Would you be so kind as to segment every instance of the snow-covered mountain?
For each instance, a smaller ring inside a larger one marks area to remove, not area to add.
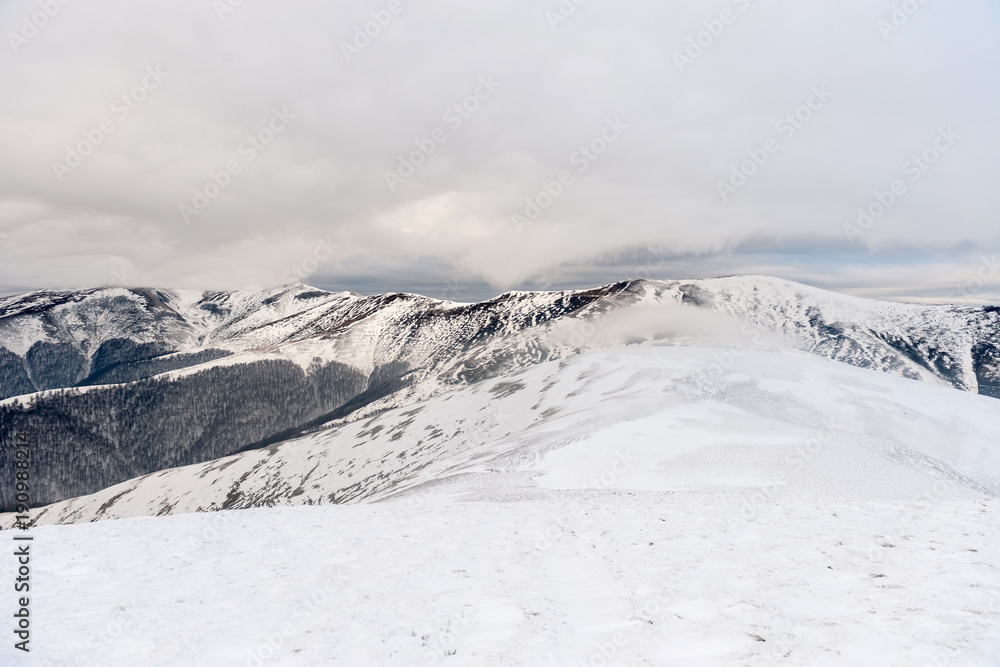
[[[365,297],[350,292],[330,293],[299,284],[255,293],[112,288],[77,291],[38,291],[0,298],[0,397],[53,388],[119,382],[201,363],[206,359],[186,356],[201,353],[230,354],[322,337],[328,339],[358,328],[371,340],[366,349],[336,349],[339,359],[372,366],[407,359],[414,368],[425,365],[435,348],[465,346],[551,323],[567,316],[597,316],[609,309],[638,305],[685,303],[726,313],[766,330],[787,333],[816,354],[860,366],[925,380],[937,378],[965,390],[988,394],[1000,392],[997,345],[1000,334],[1000,308],[932,306],[866,300],[759,275],[685,281],[628,280],[591,290],[534,293],[512,292],[478,304],[460,304],[408,294],[390,294]]]
[[[617,346],[712,344],[729,349],[714,366],[725,371],[733,356],[757,347],[800,348],[812,354],[903,377],[990,395],[1000,395],[1000,314],[996,308],[963,308],[874,302],[762,276],[688,281],[626,281],[591,290],[505,294],[480,304],[463,304],[404,294],[370,296],[326,292],[299,285],[255,293],[109,289],[74,292],[34,292],[0,299],[0,396],[0,438],[20,429],[38,434],[36,460],[49,471],[37,490],[39,502],[51,502],[93,492],[119,482],[170,467],[200,463],[300,436],[339,418],[361,419],[377,410],[409,405],[449,390],[583,352]],[[9,509],[12,499],[2,496],[0,507]],[[0,459],[9,468],[8,451]]]
[[[1000,497],[1000,413],[993,399],[861,369],[800,353],[747,351],[723,372],[712,372],[722,351],[710,348],[664,347],[597,352],[544,363],[406,406],[377,412],[368,419],[340,420],[311,435],[200,464],[160,471],[85,496],[49,505],[38,513],[39,523],[74,523],[104,519],[255,507],[380,501],[431,486],[463,488],[474,494],[497,485],[536,488],[531,478],[585,484],[587,471],[597,477],[616,452],[628,452],[622,461],[627,487],[653,490],[771,486],[785,490],[796,482],[778,477],[782,469],[794,468],[810,486],[818,483],[876,497],[881,483],[895,496],[906,479],[936,478],[973,492]]]
[[[676,345],[595,351],[532,366],[266,448],[159,473],[31,512],[42,525],[33,528],[32,593],[33,639],[31,656],[0,646],[0,663],[15,665],[274,665],[367,664],[546,665],[812,666],[993,665],[987,653],[1000,629],[999,414],[994,399],[790,351],[733,350]],[[11,581],[18,566],[12,549],[0,552],[0,572]],[[193,513],[274,504],[283,507]]]

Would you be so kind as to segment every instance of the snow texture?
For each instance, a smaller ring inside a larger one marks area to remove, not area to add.
[[[15,665],[611,665],[994,665],[1000,625],[1000,446],[1000,416],[995,399],[816,358],[806,353],[670,346],[605,350],[538,365],[351,421],[270,448],[155,474],[44,509],[39,522],[84,522],[36,527],[32,600],[35,629],[30,659],[4,645],[0,662]],[[0,556],[1,576],[12,577],[13,557]],[[227,506],[283,505],[211,512]]]

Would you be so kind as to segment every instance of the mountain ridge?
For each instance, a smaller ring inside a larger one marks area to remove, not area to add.
[[[942,480],[964,491],[1000,498],[1000,454],[991,435],[1000,429],[1000,412],[991,409],[991,400],[789,351],[749,351],[723,373],[708,372],[717,353],[709,348],[664,347],[600,351],[543,363],[411,404],[379,410],[363,419],[340,419],[308,435],[202,463],[150,473],[88,495],[59,502],[37,511],[35,521],[45,524],[277,506],[376,502],[408,496],[445,495],[488,496],[498,485],[529,498],[540,494],[534,479],[544,471],[556,476],[566,471],[561,464],[539,465],[564,458],[587,442],[602,442],[607,460],[617,451],[648,459],[638,491],[652,475],[665,479],[654,483],[659,492],[695,483],[714,492],[765,484],[787,467],[786,478],[809,463],[809,476],[870,497],[879,495],[873,469],[912,480]],[[740,478],[740,465],[726,459],[712,467],[713,451],[750,451],[771,461],[774,471],[757,473],[753,482],[723,482],[717,474]],[[684,460],[699,451],[708,458],[697,466]],[[0,516],[0,527],[10,527],[14,515]],[[626,434],[637,429],[647,435],[633,440]],[[851,463],[829,466],[839,455]]]
[[[37,452],[39,464],[49,468],[49,480],[40,482],[38,502],[46,503],[80,495],[168,467],[195,464],[302,435],[333,419],[361,419],[375,410],[408,405],[440,393],[546,362],[604,348],[698,344],[723,349],[722,360],[758,347],[798,348],[816,356],[917,380],[1000,398],[1000,313],[989,308],[934,306],[871,301],[773,278],[741,277],[682,281],[628,280],[591,289],[548,292],[509,292],[479,303],[460,303],[401,293],[369,296],[321,291],[302,284],[252,293],[109,289],[55,294],[36,292],[0,300],[0,427],[0,439],[24,429],[44,439]],[[13,466],[8,454],[0,454],[0,468]],[[0,508],[8,508],[12,499],[0,497]]]

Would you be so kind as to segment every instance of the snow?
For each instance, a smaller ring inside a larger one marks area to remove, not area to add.
[[[254,361],[280,350],[282,355],[306,367],[316,358],[344,363],[369,372],[382,365],[403,363],[424,373],[424,378],[453,376],[481,362],[512,360],[525,364],[620,344],[620,339],[686,337],[711,345],[719,327],[745,347],[752,339],[780,337],[782,347],[807,349],[814,354],[894,374],[976,391],[978,386],[971,349],[978,342],[995,342],[1000,328],[1000,314],[991,310],[880,302],[831,292],[765,276],[738,276],[684,281],[630,281],[590,290],[553,292],[510,292],[480,304],[459,304],[415,295],[393,294],[364,297],[350,292],[330,293],[299,284],[251,292],[205,292],[111,288],[73,292],[35,292],[0,298],[0,344],[22,356],[38,340],[70,342],[89,357],[104,341],[124,337],[138,342],[165,341],[182,353],[216,346],[241,355],[198,367]],[[427,398],[438,389],[420,381],[411,398]],[[679,308],[677,304],[692,301],[702,308]]]
[[[719,486],[769,486],[820,485],[869,500],[893,498],[930,475],[978,492],[1000,495],[1000,412],[995,399],[899,378],[793,352],[744,351],[719,363],[727,351],[709,348],[661,347],[598,352],[543,364],[434,397],[412,405],[355,416],[303,438],[201,464],[157,472],[113,486],[91,495],[56,503],[41,511],[40,523],[60,523],[277,504],[310,504],[381,499],[408,488],[454,476],[476,477],[506,470],[543,472],[536,483],[551,486],[575,472],[574,461],[612,461],[623,441],[642,462],[630,472],[634,489],[714,489]],[[12,517],[0,515],[0,525],[11,525]],[[892,478],[894,484],[883,488],[879,480]]]
[[[137,517],[35,528],[32,611],[35,621],[30,660],[4,644],[0,664],[25,665],[603,665],[994,665],[1000,630],[1000,450],[997,400],[790,352],[742,351],[720,365],[720,349],[665,347],[603,351],[539,365],[259,451],[158,473],[51,507],[41,521]],[[183,513],[220,505],[236,489],[252,500],[286,506],[205,513]],[[8,549],[0,558],[0,576],[10,581],[14,564]],[[330,492],[352,504],[326,505]]]
[[[873,503],[802,494],[763,506],[756,520],[727,530],[720,528],[738,509],[738,495],[578,490],[510,500],[394,502],[369,505],[279,508],[43,527],[35,530],[34,650],[29,661],[4,645],[2,661],[11,665],[448,665],[599,665],[604,651],[622,665],[975,665],[1000,623],[1000,556],[996,499],[947,497],[928,508],[910,501]]]

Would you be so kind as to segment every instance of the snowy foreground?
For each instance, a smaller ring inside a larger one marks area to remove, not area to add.
[[[396,665],[431,664],[600,665],[602,653],[614,654],[610,665],[986,665],[986,642],[1000,621],[1000,530],[995,519],[998,502],[949,497],[926,509],[913,503],[844,501],[798,494],[762,508],[756,520],[730,529],[728,520],[742,508],[739,494],[576,491],[545,497],[426,504],[417,508],[394,504],[239,510],[191,550],[186,539],[214,523],[209,514],[124,520],[37,530],[36,650],[31,661],[4,658],[5,664],[174,665]]]
[[[331,470],[355,447],[372,461],[400,459],[395,447],[429,457],[414,469],[391,468],[399,479],[361,504],[280,507],[40,526],[32,531],[32,652],[28,658],[4,642],[0,655],[2,665],[818,665],[1000,665],[1000,444],[1000,403],[992,399],[789,353],[746,352],[720,363],[716,351],[664,348],[595,353],[523,372],[430,399],[421,408],[380,413],[383,436],[405,421],[399,436],[359,441],[352,425],[275,448],[266,480],[306,474],[293,467],[307,460],[322,484],[341,485]],[[405,448],[406,441],[479,400],[489,413],[463,456],[459,437],[444,451]],[[10,582],[15,563],[5,548],[0,569]],[[281,504],[301,502],[304,492],[287,496]],[[336,454],[324,459],[314,451],[319,446]]]

